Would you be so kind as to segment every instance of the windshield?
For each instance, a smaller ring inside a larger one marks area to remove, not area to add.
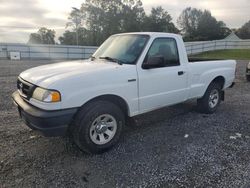
[[[126,64],[135,64],[146,44],[150,36],[146,35],[126,34],[128,35],[117,35],[109,37],[98,49],[93,55],[92,57],[94,58],[107,59],[116,59],[116,60]]]

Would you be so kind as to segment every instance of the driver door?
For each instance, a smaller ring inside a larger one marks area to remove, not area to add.
[[[138,69],[139,85],[139,108],[141,113],[153,110],[161,107],[178,103],[187,100],[187,89],[188,81],[187,83],[188,74],[187,76],[186,66],[181,65],[181,64],[178,52],[178,47],[175,38],[156,38],[149,49],[143,63],[141,68]],[[154,59],[154,57],[160,57],[164,58],[164,64],[159,66],[154,67],[147,69],[142,68],[144,63],[146,63],[150,59]]]

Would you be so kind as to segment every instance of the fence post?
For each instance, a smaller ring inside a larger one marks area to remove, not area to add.
[[[28,46],[29,52],[29,58],[31,61],[31,54],[30,45]]]
[[[85,59],[85,58],[86,50],[85,52],[86,47],[84,47],[83,50],[83,59]]]
[[[67,47],[67,59],[69,59],[69,47]]]
[[[51,59],[51,54],[50,45],[48,45],[49,51],[49,59]]]
[[[82,47],[82,58],[83,60],[85,56],[84,55],[84,47]]]

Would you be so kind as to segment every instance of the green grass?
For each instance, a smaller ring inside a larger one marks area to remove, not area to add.
[[[227,59],[244,60],[250,60],[250,49],[235,49],[233,50],[220,50],[207,52],[199,53],[201,54],[192,55],[192,57],[205,58],[223,59]]]

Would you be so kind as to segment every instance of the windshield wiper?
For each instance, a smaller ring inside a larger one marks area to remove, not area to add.
[[[106,56],[104,57],[99,57],[99,59],[103,59],[107,60],[118,63],[120,65],[124,64],[124,62],[118,59]]]

